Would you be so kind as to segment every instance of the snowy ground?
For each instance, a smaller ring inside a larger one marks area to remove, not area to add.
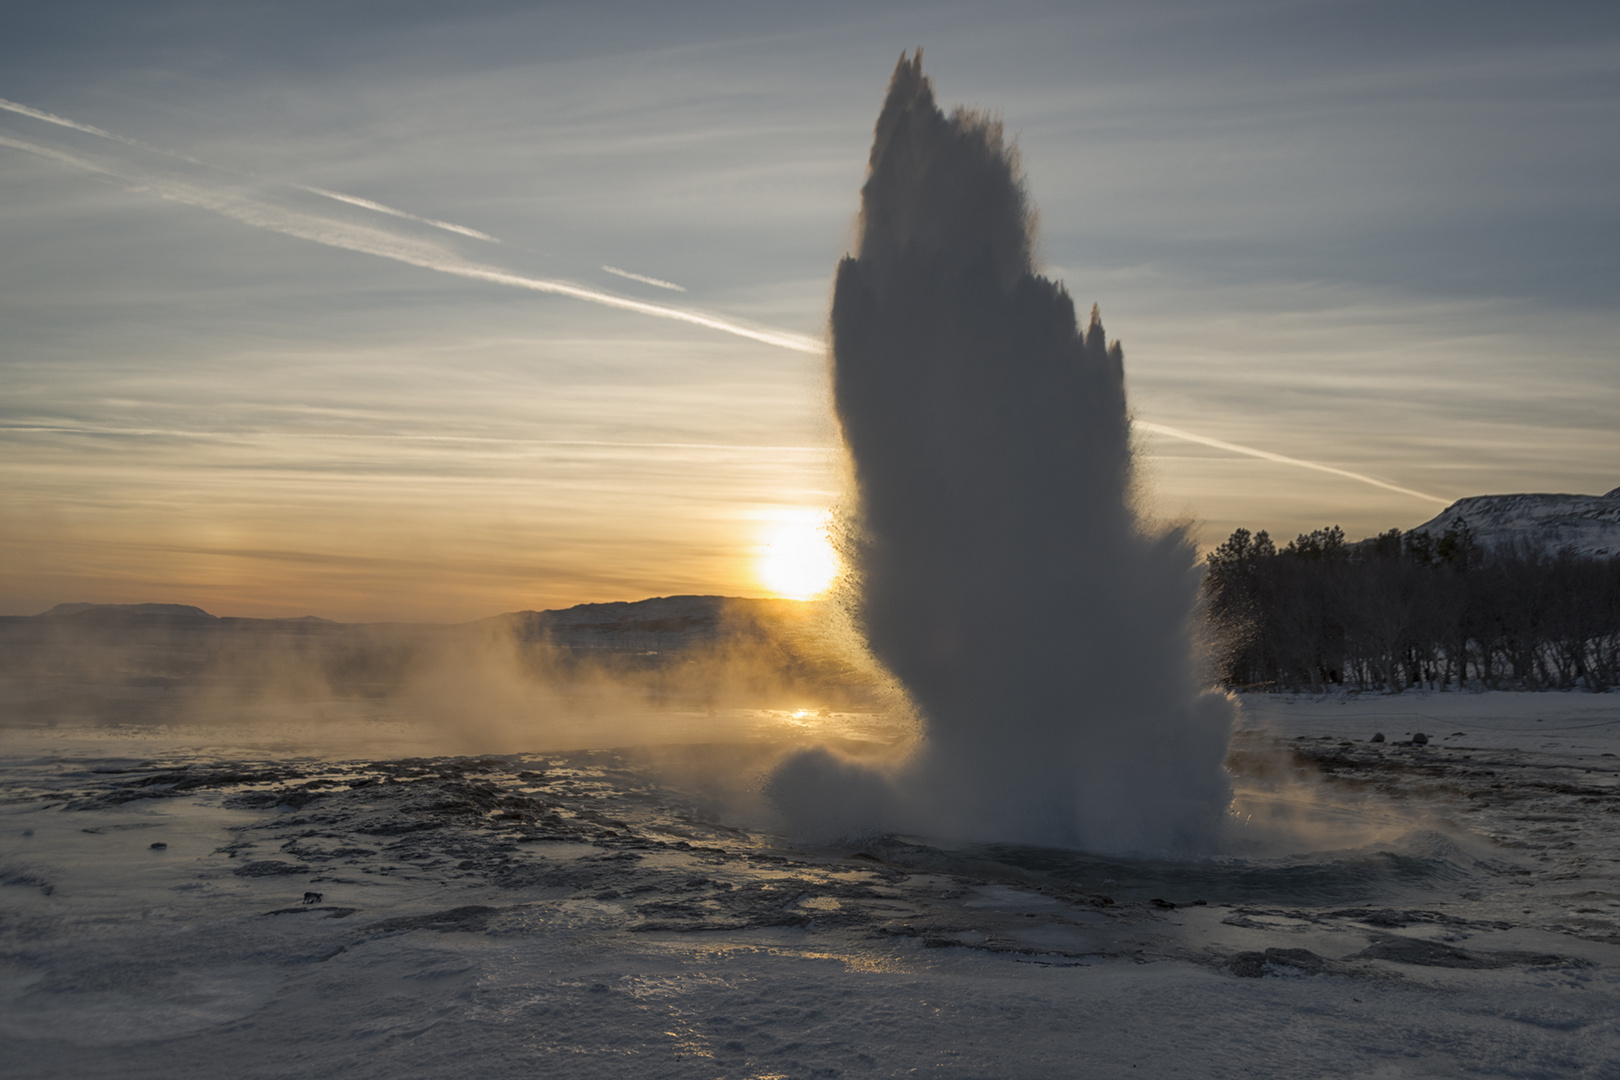
[[[459,757],[299,756],[284,737],[201,749],[185,731],[0,732],[0,1076],[665,1077],[961,1076],[1620,1077],[1620,695],[1409,694],[1391,697],[1249,698],[1232,760],[1240,788],[1228,854],[1182,864],[894,837],[814,849],[772,834],[752,781],[787,742],[827,729],[851,742],[883,725],[868,718],[761,713],[731,722],[726,742],[692,741],[717,723],[687,718],[683,741],[654,750]]]

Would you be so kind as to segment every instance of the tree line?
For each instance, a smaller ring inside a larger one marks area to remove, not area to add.
[[[1568,549],[1553,553],[1527,546],[1481,545],[1463,521],[1438,536],[1395,529],[1352,545],[1338,526],[1303,534],[1279,550],[1267,533],[1240,529],[1207,556],[1203,598],[1217,640],[1216,661],[1221,682],[1233,689],[1322,690],[1337,686],[1396,692],[1409,688],[1575,689],[1604,690],[1620,685],[1620,559],[1587,558]]]

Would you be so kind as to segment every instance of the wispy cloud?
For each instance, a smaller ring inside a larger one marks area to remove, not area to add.
[[[795,352],[818,355],[825,351],[824,341],[803,334],[752,324],[693,308],[648,302],[559,279],[539,278],[469,259],[426,239],[401,234],[356,221],[327,217],[275,202],[247,190],[185,178],[126,161],[94,159],[62,149],[0,134],[0,145],[31,153],[72,168],[123,182],[159,198],[203,208],[248,225],[343,250],[359,252],[458,277],[569,298],[651,317],[686,323]],[[1298,468],[1337,476],[1399,494],[1444,505],[1451,500],[1384,481],[1358,472],[1214,438],[1162,424],[1136,420],[1139,430]],[[304,192],[488,242],[500,243],[496,238],[472,229],[416,215],[359,197],[304,185],[287,185]],[[156,149],[93,126],[1,99],[0,109],[148,151]],[[604,265],[608,273],[662,288],[683,291],[680,285]],[[205,163],[157,149],[163,155],[197,165]]]
[[[628,271],[608,265],[604,265],[600,268],[606,272],[617,276],[649,285],[678,292],[685,292],[686,290],[683,286],[664,280]]]
[[[114,134],[101,128],[85,124],[44,111],[4,99],[0,99],[0,108],[27,117],[114,141],[131,146],[137,146],[147,149],[155,149],[132,139]]]
[[[192,157],[167,150],[90,125],[5,99],[0,99],[0,109],[48,123],[189,163],[240,175],[248,174],[207,163]],[[461,235],[496,244],[502,243],[499,239],[476,229],[450,222],[418,215],[365,198],[303,184],[291,183],[290,187],[326,198],[356,206],[378,213],[416,222]]]
[[[309,442],[402,443],[446,444],[516,448],[567,448],[648,451],[678,450],[698,453],[827,457],[840,453],[832,446],[674,441],[494,437],[458,433],[319,431],[301,436]],[[94,438],[191,440],[196,441],[267,442],[285,443],[292,438],[287,432],[244,429],[219,430],[188,427],[143,427],[80,423],[0,422],[0,441],[11,435],[64,435]]]
[[[206,209],[249,225],[332,247],[371,255],[459,277],[570,298],[653,317],[691,324],[796,352],[820,355],[824,343],[806,335],[754,325],[695,309],[652,303],[595,289],[562,280],[539,278],[468,260],[428,240],[409,237],[361,223],[324,217],[264,199],[249,193],[156,172],[130,163],[99,160],[0,134],[0,144],[38,155],[63,165],[131,184],[134,188],[168,200]]]
[[[1187,442],[1203,445],[1269,461],[1338,476],[1404,495],[1449,506],[1453,500],[1403,487],[1363,474],[1312,461],[1301,459],[1193,433],[1182,429],[1137,419],[1132,422],[1136,429]]]

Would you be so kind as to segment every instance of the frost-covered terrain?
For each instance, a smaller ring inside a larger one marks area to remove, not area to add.
[[[904,735],[874,716],[775,713],[670,719],[682,741],[658,748],[480,757],[307,758],[263,740],[196,751],[196,733],[156,730],[7,732],[0,813],[0,1074],[8,1077],[369,1076],[801,1077],[818,1076],[1620,1076],[1620,695],[1407,694],[1388,698],[1249,699],[1232,759],[1240,790],[1229,854],[1190,862],[1093,858],[1076,852],[885,837],[834,847],[805,846],[775,833],[753,783],[800,733],[879,745]]]
[[[1437,539],[1451,528],[1465,522],[1478,541],[1492,547],[1512,545],[1552,555],[1567,549],[1586,557],[1611,557],[1620,551],[1620,487],[1602,496],[1555,494],[1484,495],[1461,499],[1416,529]]]

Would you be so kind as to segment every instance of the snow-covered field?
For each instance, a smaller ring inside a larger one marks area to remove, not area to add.
[[[851,748],[902,737],[875,717],[781,713],[670,718],[672,740],[652,749],[416,758],[407,738],[390,753],[301,755],[294,738],[204,742],[187,731],[15,729],[0,733],[0,1075],[8,1077],[812,1077],[816,1076],[1103,1077],[1620,1077],[1620,694],[1409,694],[1390,697],[1249,698],[1231,758],[1239,789],[1227,854],[1184,863],[900,837],[813,848],[772,833],[757,779],[784,747],[829,733]]]

